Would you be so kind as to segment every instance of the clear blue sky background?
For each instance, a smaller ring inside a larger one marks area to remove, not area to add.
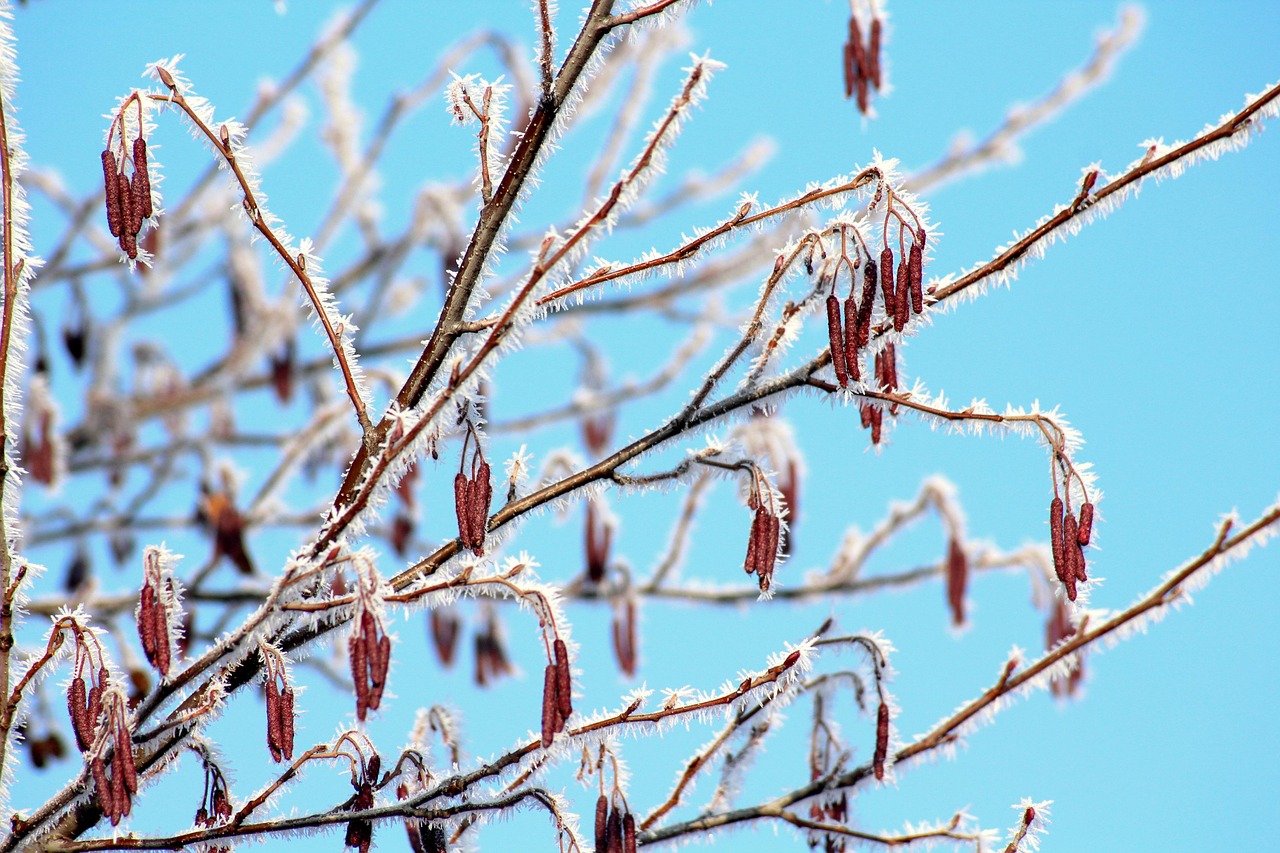
[[[1210,542],[1217,518],[1234,507],[1251,519],[1280,492],[1277,294],[1280,153],[1274,128],[1244,150],[1155,186],[1022,272],[1017,282],[945,316],[905,350],[906,370],[958,402],[979,396],[994,405],[1058,404],[1089,441],[1082,457],[1095,464],[1106,499],[1093,572],[1108,579],[1093,602],[1119,608]],[[1091,655],[1084,699],[1062,706],[1035,694],[971,737],[956,760],[911,768],[893,789],[870,792],[852,804],[855,823],[872,830],[939,818],[966,806],[984,827],[1008,827],[1020,797],[1055,800],[1048,850],[1265,849],[1272,845],[1280,747],[1273,722],[1280,668],[1269,637],[1277,591],[1275,549],[1228,569],[1180,613],[1105,655]],[[762,134],[778,144],[774,160],[742,186],[769,200],[869,161],[873,147],[913,168],[933,162],[962,128],[985,135],[1014,103],[1034,100],[1089,54],[1095,31],[1116,21],[1112,2],[894,2],[889,58],[894,93],[876,103],[881,117],[865,123],[840,96],[839,53],[847,8],[820,0],[721,2],[694,9],[690,49],[728,63],[672,158],[671,173],[712,168]],[[1144,35],[1106,84],[1021,142],[1023,161],[941,189],[927,197],[942,232],[930,274],[967,268],[1072,195],[1082,167],[1094,161],[1119,171],[1145,138],[1186,139],[1280,77],[1280,10],[1273,3],[1151,3]],[[184,71],[224,116],[243,113],[259,80],[289,71],[335,6],[295,0],[282,16],[266,0],[212,4],[38,0],[17,13],[21,119],[35,164],[57,168],[78,191],[99,181],[103,116],[152,60],[184,51]],[[711,687],[837,613],[845,628],[883,629],[900,649],[895,687],[904,735],[919,732],[989,683],[1011,645],[1039,649],[1042,624],[1018,575],[991,575],[972,587],[973,628],[952,635],[939,587],[807,607],[759,604],[706,617],[685,606],[646,607],[642,673],[651,686]],[[911,498],[925,476],[941,471],[957,485],[972,535],[1008,548],[1045,537],[1045,453],[1029,441],[946,436],[904,419],[882,455],[868,453],[854,413],[798,400],[787,409],[806,438],[811,470],[798,552],[782,574],[824,565],[847,524],[872,525],[891,500]],[[498,27],[530,43],[532,17],[525,2],[388,2],[360,30],[358,89],[370,121],[381,112],[387,90],[416,84],[443,46],[478,25]],[[401,743],[418,705],[447,699],[464,709],[470,748],[485,755],[509,745],[513,728],[535,727],[537,678],[525,677],[479,697],[462,670],[445,674],[426,662],[420,616],[402,624],[393,689],[398,697],[373,729],[388,751]],[[450,130],[440,101],[388,150],[386,217],[400,222],[413,187],[466,165],[467,131]],[[328,193],[329,162],[301,166],[317,149],[309,142],[266,175],[273,208],[298,236],[307,234]],[[572,607],[586,675],[580,707],[612,707],[630,686],[612,673],[603,611]],[[745,516],[722,486],[709,524],[685,571],[710,580],[732,576]],[[266,769],[257,704],[241,699],[216,734],[235,757],[243,797]],[[706,728],[633,753],[636,801],[647,806],[666,793],[688,746],[710,738]],[[790,735],[771,747],[746,795],[757,798],[806,779],[801,742],[809,711],[793,709]],[[545,520],[529,526],[528,544],[555,578],[576,570],[577,523],[558,529]],[[158,138],[170,190],[187,185],[204,155],[173,119],[163,119]],[[642,515],[634,499],[617,507],[627,520],[620,545],[634,565],[648,566],[669,516]],[[481,836],[486,848],[553,849],[544,819],[527,816]],[[302,740],[326,738],[350,701],[319,689],[308,695]],[[942,536],[930,521],[876,568],[887,570],[937,559]],[[149,806],[150,819],[175,829],[195,807],[194,775]],[[805,849],[792,832],[760,826],[733,834],[737,850]],[[648,375],[651,353],[622,349],[613,355],[617,374]],[[873,726],[849,707],[843,729],[866,755]],[[53,779],[26,775],[14,804],[30,805]],[[35,221],[37,252],[57,238],[61,222]],[[494,417],[533,407],[505,388]],[[678,227],[708,222],[728,208],[728,197]],[[623,428],[639,433],[661,415],[652,408]],[[380,833],[381,849],[399,849],[404,837],[397,830]],[[516,617],[507,627],[517,639],[534,631]],[[576,3],[562,0],[565,29],[577,18]],[[526,648],[519,661],[528,674],[541,665]],[[658,84],[674,92],[679,71],[671,69]],[[499,459],[520,441],[499,441]]]

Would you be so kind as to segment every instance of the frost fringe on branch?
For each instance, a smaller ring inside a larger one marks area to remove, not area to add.
[[[692,0],[593,1],[570,34],[551,0],[532,0],[532,62],[504,35],[486,32],[463,41],[411,92],[393,97],[380,121],[367,127],[357,109],[354,36],[372,2],[335,21],[286,80],[265,86],[244,121],[219,121],[170,58],[147,67],[155,88],[125,91],[106,120],[102,186],[82,201],[48,175],[32,182],[73,225],[51,252],[49,289],[64,286],[73,309],[60,334],[74,377],[55,381],[40,357],[28,379],[20,368],[28,340],[42,357],[53,322],[27,323],[27,290],[36,266],[26,234],[22,139],[12,121],[16,59],[6,17],[0,20],[0,161],[5,214],[0,579],[1,804],[23,777],[15,749],[65,772],[63,787],[42,803],[18,803],[0,849],[228,849],[235,843],[342,831],[345,847],[365,851],[404,830],[415,852],[472,849],[486,827],[527,808],[543,816],[559,851],[620,853],[769,822],[786,824],[812,849],[935,844],[1012,853],[1038,850],[1050,803],[1022,799],[1008,842],[962,810],[883,832],[860,825],[859,794],[907,787],[913,767],[954,752],[969,733],[1033,690],[1074,696],[1089,654],[1145,628],[1280,527],[1280,504],[1247,523],[1229,516],[1207,549],[1121,610],[1101,604],[1093,558],[1101,492],[1079,435],[1056,406],[951,402],[907,371],[903,356],[942,306],[975,297],[1140,188],[1242,145],[1280,106],[1278,85],[1184,144],[1144,143],[1144,156],[1114,176],[1091,164],[1066,203],[962,275],[933,272],[941,232],[921,192],[989,162],[1103,76],[1138,26],[1129,13],[1084,68],[980,144],[914,176],[871,147],[864,165],[765,203],[748,190],[707,226],[684,214],[752,171],[759,147],[727,160],[715,177],[663,186],[672,148],[723,66],[695,51],[664,105],[650,103],[660,62],[687,42],[678,20]],[[937,617],[959,631],[969,624],[977,579],[1023,572],[1046,627],[1043,652],[1014,648],[992,668],[991,684],[919,735],[908,735],[893,685],[893,642],[876,629],[849,634],[832,616],[810,633],[771,638],[747,669],[723,660],[708,684],[600,688],[599,647],[608,642],[624,678],[644,677],[646,631],[662,630],[651,611],[678,600],[691,612],[685,645],[695,655],[709,607],[824,602],[938,580]],[[885,436],[915,420],[973,440],[990,433],[1034,438],[1048,457],[1049,542],[1007,550],[974,534],[956,486],[936,475],[864,531],[851,519],[824,566],[812,563],[809,522],[826,510],[805,489],[863,427],[877,452],[892,453]],[[259,124],[315,79],[338,185],[311,238],[294,239],[268,208],[253,153],[290,145],[291,121],[263,141]],[[443,99],[461,134],[475,132],[474,162],[461,177],[422,188],[404,225],[386,225],[376,211],[376,166],[404,118]],[[132,391],[120,383],[127,330],[225,285],[233,323],[227,351],[189,377],[160,342],[135,341]],[[843,51],[844,93],[869,121],[872,97],[888,94],[888,11],[884,0],[851,0]],[[440,702],[448,683],[413,652],[415,630],[425,631],[443,670],[469,655],[477,688],[498,691],[478,709],[510,721],[501,745],[467,750],[464,710]],[[210,165],[191,193],[162,210],[150,140],[175,111],[202,144]],[[647,382],[610,377],[609,319],[648,323],[647,314],[689,332],[673,355],[646,339],[639,357],[661,355]],[[555,160],[573,158],[588,117],[607,123],[584,162],[580,208],[516,219]],[[628,759],[680,726],[708,730],[656,796]],[[747,796],[769,741],[787,724],[807,729],[807,751],[766,801]],[[302,288],[320,339],[295,342],[291,315],[267,302],[256,244]],[[814,452],[783,411],[813,396],[833,403],[850,434]],[[228,702],[252,705],[260,694],[253,754],[222,754],[212,746]],[[670,535],[643,571],[630,552],[646,534],[635,500],[675,504]],[[166,804],[186,796],[194,815],[187,829],[156,836],[147,809],[162,785]],[[75,546],[61,583],[40,580],[16,548]],[[904,536],[935,538],[921,566],[880,565]],[[513,380],[533,388],[532,415],[493,414]],[[422,704],[409,733],[387,735],[393,699]],[[632,251],[639,230],[655,219],[668,224],[665,248]],[[565,527],[536,556],[523,549],[552,512]],[[581,382],[536,359],[560,346],[579,362]],[[20,462],[45,489],[31,509],[18,506]],[[607,608],[610,638],[574,626],[588,607]],[[202,792],[171,790],[183,761],[201,769]],[[318,682],[338,685],[343,721],[332,727]],[[211,273],[191,268],[212,239],[229,244]],[[581,450],[544,428],[567,420],[579,425]],[[127,295],[115,310],[87,282],[102,279]],[[469,72],[480,51],[492,51],[500,77]],[[210,556],[178,561],[157,533]],[[339,794],[312,778],[318,770],[346,775]],[[256,493],[242,498],[233,466],[249,469]],[[184,488],[197,495],[198,513],[172,508]],[[264,768],[253,784],[237,784],[235,766]],[[125,572],[107,575],[95,565],[108,550]],[[83,407],[62,402],[79,381],[87,390]],[[288,532],[290,553],[264,531]],[[941,537],[915,529],[935,516]]]

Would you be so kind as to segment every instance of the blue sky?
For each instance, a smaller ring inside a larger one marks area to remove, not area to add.
[[[903,351],[907,372],[956,401],[1057,405],[1082,433],[1106,497],[1092,567],[1106,581],[1092,599],[1097,606],[1119,608],[1210,543],[1216,519],[1233,509],[1252,519],[1280,492],[1274,298],[1279,265],[1280,155],[1273,129],[1244,149],[1156,185],[1023,270],[1015,282],[941,317]],[[894,787],[860,796],[852,808],[859,827],[890,829],[968,809],[983,827],[1010,827],[1020,797],[1055,801],[1049,850],[1266,848],[1280,749],[1271,719],[1280,667],[1262,631],[1273,618],[1276,556],[1271,548],[1229,568],[1181,612],[1104,655],[1091,655],[1084,696],[1063,706],[1037,693],[973,735],[954,761],[914,767]],[[869,161],[874,148],[913,169],[939,158],[958,131],[987,134],[1015,103],[1035,100],[1088,55],[1098,28],[1114,25],[1118,7],[1109,3],[891,3],[891,91],[867,122],[842,98],[838,59],[847,7],[819,0],[719,2],[693,9],[689,49],[727,63],[673,154],[669,171],[711,170],[759,136],[774,140],[775,156],[740,187],[770,201]],[[1273,4],[1165,2],[1147,6],[1145,31],[1106,83],[1019,142],[1023,157],[927,194],[941,233],[927,275],[966,269],[1072,195],[1084,165],[1119,171],[1149,136],[1183,140],[1279,79],[1280,13]],[[288,71],[335,6],[297,0],[281,15],[265,0],[218,5],[41,1],[17,12],[21,120],[35,165],[55,167],[80,191],[97,181],[104,114],[154,59],[184,52],[188,78],[226,115],[242,114],[259,81]],[[959,636],[950,631],[938,586],[801,607],[774,602],[704,615],[686,605],[645,606],[642,675],[651,686],[713,686],[836,613],[846,629],[882,629],[899,648],[895,686],[904,734],[918,733],[988,684],[1011,645],[1037,650],[1042,626],[1020,575],[992,573],[971,587],[972,628]],[[948,436],[905,418],[882,454],[867,453],[855,412],[800,399],[788,405],[810,459],[799,550],[780,576],[824,565],[849,523],[869,527],[893,500],[910,500],[926,476],[942,472],[957,486],[971,535],[1010,548],[1045,537],[1045,452],[1028,440]],[[478,25],[498,27],[528,44],[532,19],[525,2],[435,3],[388,0],[359,32],[357,90],[371,122],[389,89],[416,84],[443,46]],[[411,659],[424,653],[420,615],[399,624],[397,700],[373,729],[389,750],[400,743],[417,705],[448,698],[465,711],[473,750],[488,754],[511,742],[512,724],[484,708],[532,708],[538,679],[527,676],[479,697],[462,670],[441,674],[431,662],[420,686]],[[467,167],[468,131],[452,128],[440,99],[387,150],[385,219],[401,221],[412,188]],[[297,235],[307,235],[328,192],[329,163],[307,142],[265,173],[273,208]],[[583,646],[584,707],[612,707],[632,685],[614,675],[605,642],[606,614],[577,605],[569,610]],[[721,546],[738,549],[743,512],[723,485],[686,571],[711,582],[725,576]],[[711,736],[708,728],[633,751],[636,799],[647,805],[664,795],[688,746]],[[614,506],[626,518],[619,546],[635,566],[648,566],[670,520],[627,499]],[[521,533],[552,578],[576,558],[577,528],[540,520]],[[188,185],[205,155],[169,117],[158,135],[168,191]],[[780,740],[763,759],[747,798],[806,780],[799,740]],[[942,534],[928,521],[876,566],[882,570],[938,559]],[[236,762],[247,789],[263,768],[255,700],[224,725],[229,750],[244,727],[255,750]],[[305,738],[327,738],[348,700],[313,690]],[[654,362],[648,347],[622,344],[611,353],[615,373],[647,376]],[[729,194],[675,221],[677,231],[719,218],[734,200]],[[541,818],[523,816],[510,826],[547,850],[554,843]],[[776,849],[772,827],[734,833],[740,849]],[[849,710],[843,727],[866,754],[872,723]],[[549,180],[548,210],[567,210],[579,196]],[[638,435],[666,410],[642,407],[622,428]],[[678,63],[657,78],[657,105],[678,85]],[[514,415],[534,405],[501,387],[497,404]],[[38,253],[61,232],[38,218],[32,226]],[[526,440],[537,451],[570,435],[554,432]],[[791,711],[792,736],[806,729],[807,708]],[[508,827],[481,836],[486,849],[497,849]],[[566,27],[577,17],[575,3],[561,2]],[[494,445],[508,453],[524,439],[507,436]],[[531,654],[519,662],[528,674],[541,664]],[[781,829],[789,850],[805,842]],[[668,234],[641,237],[664,246]]]

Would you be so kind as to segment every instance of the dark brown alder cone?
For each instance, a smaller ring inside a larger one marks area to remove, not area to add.
[[[1078,531],[1078,541],[1081,546],[1088,546],[1090,543],[1094,512],[1094,505],[1090,502],[1086,502],[1081,506]]]
[[[855,383],[861,379],[859,359],[859,335],[858,328],[860,321],[860,313],[851,288],[851,292],[844,302],[844,358],[849,380]]]
[[[897,270],[895,296],[896,300],[893,320],[895,330],[901,332],[908,323],[910,316],[910,286],[909,263],[900,263]]]
[[[868,345],[876,289],[878,278],[878,270],[875,262],[868,258],[864,271],[864,281],[858,313],[857,336],[857,345],[859,349]]]
[[[1051,500],[1050,513],[1051,545],[1054,567],[1057,578],[1062,582],[1066,583],[1066,567],[1063,534],[1064,518],[1063,520],[1064,509],[1063,500],[1056,496]]]
[[[952,615],[953,625],[959,626],[965,622],[965,594],[968,576],[968,564],[967,555],[957,540],[952,538],[949,543],[948,553],[947,590],[947,596]]]
[[[123,219],[122,203],[120,197],[120,185],[118,179],[118,165],[115,155],[108,149],[102,152],[102,160],[104,176],[106,212],[109,230],[113,237],[120,238]]]
[[[896,317],[896,303],[894,285],[893,255],[891,249],[886,246],[881,252],[879,264],[880,282],[886,316],[890,321]]]
[[[572,713],[572,689],[571,674],[566,644],[560,639],[556,639],[553,645],[554,649],[557,684],[556,685],[560,716],[566,720]]]
[[[890,715],[887,703],[881,701],[878,708],[877,717],[876,740],[873,761],[874,774],[877,780],[882,781],[885,775],[885,765],[888,749]]]
[[[848,374],[840,313],[840,304],[838,298],[833,294],[829,294],[826,300],[827,323],[831,358],[837,381],[841,387],[847,387],[849,378]]]
[[[918,315],[923,312],[923,290],[922,249],[920,241],[914,241],[910,250],[908,260],[908,278],[911,307],[912,312]]]
[[[142,137],[136,137],[133,144],[133,152],[134,174],[132,182],[133,202],[140,221],[151,217],[153,212],[146,143]]]

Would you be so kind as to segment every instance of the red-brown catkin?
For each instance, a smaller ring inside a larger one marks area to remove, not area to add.
[[[860,380],[858,329],[860,321],[860,313],[851,289],[850,295],[844,300],[844,358],[850,381],[856,382]]]
[[[848,375],[845,350],[842,335],[842,326],[840,314],[840,304],[838,298],[833,294],[829,294],[826,300],[827,323],[831,358],[837,381],[840,386],[844,387],[848,385]]]
[[[608,841],[607,835],[608,829],[608,800],[602,793],[598,798],[596,805],[595,820],[595,848],[598,853],[605,853]]]
[[[868,62],[860,27],[856,16],[851,15],[849,21],[848,44],[851,50],[857,77],[868,77]]]
[[[287,683],[281,694],[280,710],[281,718],[281,749],[286,759],[292,759],[294,750],[295,735],[294,702],[294,691]]]
[[[857,76],[856,65],[852,44],[846,42],[843,46],[842,52],[845,94],[846,98],[852,97],[855,88]]]
[[[455,509],[459,531],[459,539],[463,548],[470,548],[472,544],[471,525],[472,511],[470,505],[470,494],[469,481],[463,473],[459,472],[455,477],[454,487],[455,497]]]
[[[878,270],[875,262],[868,259],[864,272],[864,281],[858,315],[857,336],[857,344],[859,348],[865,347],[869,341],[870,328],[874,305],[875,290],[878,279]]]
[[[922,257],[922,246],[919,240],[913,242],[910,251],[908,261],[908,275],[911,306],[912,312],[918,315],[923,312]]]
[[[910,307],[909,286],[910,282],[909,271],[909,263],[899,263],[896,276],[895,309],[893,320],[895,330],[901,332],[905,327],[910,317]]]
[[[636,835],[636,828],[634,816],[628,811],[623,818],[623,831],[624,853],[636,853],[637,848]]]
[[[133,151],[134,173],[132,187],[134,196],[133,200],[142,219],[151,217],[153,210],[151,195],[151,187],[148,168],[148,158],[145,138],[136,137],[133,144]]]
[[[968,573],[968,564],[967,555],[958,541],[953,538],[949,541],[948,558],[947,591],[948,602],[951,610],[953,625],[960,626],[965,622],[965,612],[964,603]]]
[[[554,641],[554,647],[557,683],[557,694],[559,706],[559,712],[562,718],[567,719],[572,713],[571,699],[572,693],[571,675],[566,644],[560,638]]]
[[[106,213],[110,232],[113,237],[120,237],[123,217],[119,192],[118,171],[118,165],[114,154],[109,149],[102,151],[102,160],[104,175]]]
[[[1051,502],[1050,512],[1051,544],[1055,572],[1058,579],[1065,583],[1067,575],[1064,548],[1063,534],[1064,518],[1064,507],[1062,498],[1055,496]]]
[[[882,24],[880,18],[874,18],[870,28],[869,45],[867,51],[867,75],[876,90],[880,90],[882,81],[880,56],[881,51]]]
[[[121,214],[120,235],[120,245],[130,258],[136,257],[136,236],[139,229],[134,227],[135,214],[133,209],[131,185],[129,179],[122,173],[116,176]]]
[[[89,715],[86,683],[82,677],[75,677],[72,682],[68,691],[68,708],[71,721],[78,748],[83,752],[87,751],[92,741],[92,731],[93,723],[90,719]]]
[[[873,767],[875,776],[878,781],[883,781],[885,774],[885,765],[888,749],[890,715],[887,703],[881,701],[878,708],[877,717],[876,741],[873,761]]]
[[[279,691],[274,676],[269,676],[266,683],[266,701],[267,741],[273,761],[280,762],[283,757],[281,730],[280,699]]]
[[[557,676],[555,664],[547,663],[544,675],[544,691],[542,703],[541,736],[542,747],[546,748],[550,746],[558,729],[558,718]]]
[[[1078,541],[1081,546],[1088,546],[1091,539],[1091,532],[1093,524],[1094,506],[1091,502],[1086,502],[1081,506],[1078,533]]]
[[[482,460],[478,468],[475,479],[471,484],[470,495],[472,513],[471,522],[471,532],[473,539],[471,548],[478,557],[484,554],[484,543],[487,530],[489,510],[492,498],[492,485],[490,481],[491,469],[487,461]]]
[[[895,319],[896,311],[896,306],[894,286],[893,253],[887,245],[881,252],[880,261],[880,283],[883,296],[886,316],[891,320]]]
[[[759,565],[761,548],[765,522],[762,508],[757,508],[754,514],[749,534],[748,546],[744,563],[744,569],[747,574],[755,573]]]

